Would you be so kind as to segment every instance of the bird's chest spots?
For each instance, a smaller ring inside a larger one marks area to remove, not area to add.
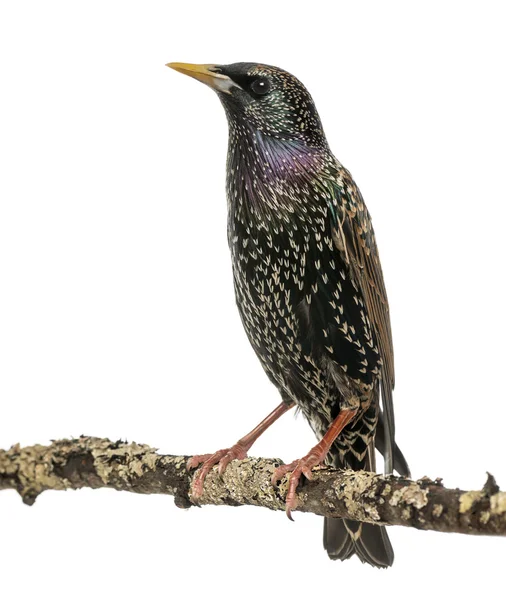
[[[309,356],[310,364],[305,358],[304,342],[301,338],[300,319],[300,308],[306,298],[310,298],[318,289],[318,268],[323,269],[324,247],[333,242],[316,229],[304,231],[303,225],[290,229],[284,227],[266,232],[254,230],[239,223],[230,231],[229,238],[233,261],[234,279],[237,303],[246,332],[266,370],[272,373],[279,384],[285,388],[287,373],[300,370],[304,364],[311,372],[306,374],[305,378],[321,378],[320,385],[324,389],[323,374]]]
[[[276,303],[278,310],[283,303],[277,296],[283,295],[290,301],[292,295],[299,296],[314,284],[314,275],[320,273],[326,279],[325,270],[327,257],[333,246],[332,236],[327,227],[326,214],[306,214],[302,220],[287,219],[276,224],[263,224],[256,226],[240,218],[232,218],[229,223],[229,239],[235,276],[240,285],[252,286],[256,290],[260,303]]]
[[[271,235],[256,233],[236,234],[231,237],[234,279],[238,307],[249,334],[255,338],[256,343],[278,348],[283,351],[294,346],[297,329],[295,310],[303,289],[306,270],[306,254],[303,243],[278,239]]]
[[[319,278],[327,279],[326,271],[328,259],[328,251],[333,244],[330,234],[326,234],[324,219],[320,218],[320,223],[313,223],[312,231],[306,225],[279,226],[268,231],[262,231],[239,223],[232,226],[229,235],[236,289],[249,295],[252,307],[264,311],[274,318],[290,318],[303,298],[317,292]]]

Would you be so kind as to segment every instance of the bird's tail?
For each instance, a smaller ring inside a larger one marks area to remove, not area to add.
[[[345,560],[356,554],[363,563],[367,563],[380,568],[385,568],[393,565],[394,553],[387,533],[384,527],[366,523],[360,523],[346,519],[337,519],[325,517],[324,530],[324,546],[331,560]]]
[[[386,529],[381,526],[353,521],[346,519],[325,518],[324,526],[324,546],[331,560],[345,560],[356,554],[362,562],[370,564],[375,567],[384,568],[391,566],[394,560],[394,553]],[[409,477],[409,468],[398,446],[394,444],[393,463],[395,470],[401,474]],[[374,440],[369,445],[364,464],[353,464],[354,469],[364,468],[370,471],[375,471]],[[376,442],[378,449],[382,451],[381,438],[382,423],[379,421],[377,432],[379,436]],[[334,467],[342,468],[338,456],[334,453],[333,458]]]

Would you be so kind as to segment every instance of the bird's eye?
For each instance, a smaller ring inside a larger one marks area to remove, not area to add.
[[[266,78],[258,78],[253,80],[250,86],[251,91],[257,96],[261,96],[265,95],[270,91],[271,87],[270,81]]]

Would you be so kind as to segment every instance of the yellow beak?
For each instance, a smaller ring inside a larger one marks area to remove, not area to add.
[[[167,64],[166,66],[200,81],[219,92],[231,94],[231,89],[235,87],[238,88],[240,87],[227,76],[216,71],[217,66],[212,64],[193,64],[172,62]]]

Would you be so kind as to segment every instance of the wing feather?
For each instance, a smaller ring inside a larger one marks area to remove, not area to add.
[[[395,428],[392,393],[395,384],[393,347],[388,300],[382,270],[371,219],[360,192],[348,171],[338,164],[337,177],[331,191],[332,208],[331,213],[335,218],[332,233],[334,244],[342,259],[347,265],[362,295],[367,315],[375,331],[381,359],[381,391],[383,418],[385,433],[385,471],[390,474],[393,469],[393,455]]]

